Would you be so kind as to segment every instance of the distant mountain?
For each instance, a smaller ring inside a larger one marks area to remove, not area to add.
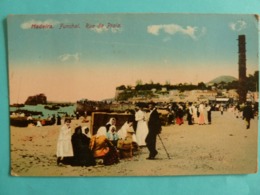
[[[208,82],[208,84],[211,83],[217,83],[224,82],[229,83],[227,82],[237,81],[238,79],[232,76],[220,76]]]

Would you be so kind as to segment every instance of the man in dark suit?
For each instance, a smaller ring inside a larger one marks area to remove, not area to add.
[[[250,127],[250,120],[254,118],[253,112],[252,108],[251,103],[247,102],[246,105],[243,110],[243,118],[246,122],[247,124],[246,128],[249,129]]]
[[[161,132],[161,122],[159,117],[159,113],[158,113],[154,103],[150,103],[149,106],[150,111],[150,115],[148,123],[148,127],[149,131],[145,141],[148,149],[150,153],[148,158],[147,159],[151,160],[155,158],[155,157],[158,153],[158,151],[156,149],[156,139],[157,135]]]

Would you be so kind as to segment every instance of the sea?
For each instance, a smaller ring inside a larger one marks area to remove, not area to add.
[[[11,107],[10,105],[10,112],[15,112],[15,111],[19,112],[19,110],[24,110],[33,111],[42,112],[43,116],[40,117],[43,118],[47,118],[48,116],[52,116],[54,114],[55,116],[60,115],[61,117],[67,114],[69,116],[75,115],[76,109],[76,104],[74,104],[67,106],[61,107],[60,105],[59,109],[55,110],[51,110],[44,108],[46,105],[39,104],[37,105],[24,105],[24,107]],[[40,115],[32,115],[32,117],[37,117]]]

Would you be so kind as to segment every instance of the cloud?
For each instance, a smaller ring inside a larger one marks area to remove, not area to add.
[[[59,56],[58,59],[63,62],[70,60],[77,61],[81,60],[80,59],[80,53],[77,53],[73,54],[64,54]]]
[[[147,27],[147,32],[154,35],[159,35],[161,31],[162,31],[167,34],[172,35],[177,34],[175,33],[180,33],[187,36],[191,37],[192,39],[196,39],[201,36],[205,34],[206,32],[206,28],[203,27],[203,28],[189,26],[183,27],[179,25],[175,24],[162,24],[160,25],[151,25]],[[169,40],[169,38],[166,39]],[[165,42],[165,39],[164,40]]]
[[[240,31],[246,28],[247,24],[246,22],[242,20],[239,20],[235,22],[229,24],[229,27],[232,29],[230,30],[236,31]]]
[[[21,28],[26,30],[27,29],[31,29],[32,25],[51,25],[53,26],[60,23],[61,22],[57,21],[54,20],[49,19],[44,21],[36,20],[32,20],[25,22],[20,25]]]

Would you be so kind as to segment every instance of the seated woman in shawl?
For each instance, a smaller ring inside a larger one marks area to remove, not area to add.
[[[95,158],[102,158],[103,160],[103,164],[105,165],[109,165],[120,162],[119,161],[119,159],[117,151],[114,145],[107,139],[106,134],[106,127],[104,126],[103,128],[103,126],[99,128],[96,135],[92,136],[91,141],[90,147],[92,151]]]
[[[134,130],[132,128],[128,128],[127,131],[126,135],[124,139],[120,139],[118,142],[118,146],[117,146],[119,150],[120,154],[120,158],[131,158],[133,156],[133,152],[135,148],[135,146],[137,146],[136,142],[133,141]]]
[[[107,136],[108,140],[112,142],[112,144],[116,147],[117,146],[117,142],[119,138],[116,128],[117,127],[113,125],[111,126],[110,127],[108,133],[107,131]]]
[[[86,135],[82,133],[82,129],[81,126],[78,126],[75,130],[74,134],[72,136],[72,140],[71,138],[73,150],[74,155],[73,160],[73,164],[71,165],[78,166],[93,166],[95,165],[95,161],[92,153],[89,147],[90,143],[90,138],[86,136]]]
[[[115,127],[116,123],[116,119],[113,117],[108,120],[110,121],[106,123],[106,130],[108,133],[110,126],[114,125]]]
[[[106,133],[106,127],[100,127],[95,135],[91,137],[90,150],[91,148],[94,157],[97,158],[103,157],[109,152],[109,148],[106,141],[107,140]]]
[[[119,139],[125,139],[127,135],[127,131],[130,129],[134,130],[133,127],[133,122],[127,121],[126,121],[122,127],[121,127],[117,133],[119,137]],[[135,134],[133,133],[132,137],[133,141],[134,142],[136,142],[137,144],[137,139]]]

